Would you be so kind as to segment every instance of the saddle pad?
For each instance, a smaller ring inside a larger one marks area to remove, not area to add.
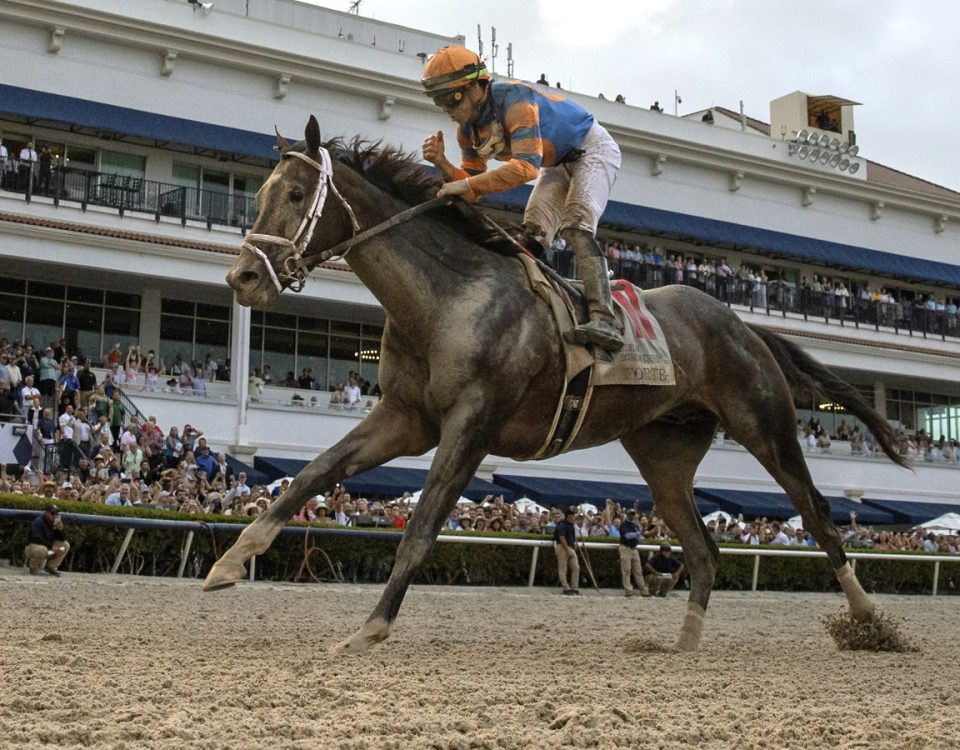
[[[624,330],[625,345],[621,351],[612,356],[604,352],[595,358],[583,346],[567,343],[563,336],[564,332],[576,326],[576,317],[565,295],[560,294],[531,258],[519,255],[534,290],[550,304],[559,328],[567,364],[567,382],[586,367],[594,366],[591,386],[637,384],[663,386],[675,385],[674,368],[668,346],[658,322],[646,307],[640,290],[628,282],[616,279],[611,285],[616,315]]]
[[[594,386],[633,384],[664,386],[675,385],[675,374],[669,347],[658,322],[646,307],[643,296],[638,288],[626,281],[616,279],[610,284],[617,315],[624,329],[623,337],[625,344],[622,350],[614,355],[611,363],[598,357],[593,380]]]

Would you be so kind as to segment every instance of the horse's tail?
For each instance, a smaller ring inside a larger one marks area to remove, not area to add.
[[[750,325],[750,329],[759,336],[774,356],[788,383],[798,406],[825,401],[841,405],[862,421],[871,431],[886,455],[897,464],[910,469],[910,461],[899,453],[896,433],[881,415],[865,401],[855,387],[838,377],[792,342],[773,332],[760,326]]]

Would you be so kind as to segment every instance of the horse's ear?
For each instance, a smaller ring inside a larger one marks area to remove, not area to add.
[[[286,151],[290,148],[290,144],[281,136],[277,127],[275,125],[276,139],[274,149],[280,153],[284,153]]]
[[[308,149],[312,153],[317,152],[321,146],[321,141],[319,124],[314,115],[311,115],[305,129],[305,139]]]

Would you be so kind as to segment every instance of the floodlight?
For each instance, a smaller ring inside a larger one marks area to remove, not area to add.
[[[810,152],[808,157],[811,162],[815,162],[819,159],[821,151],[819,148],[813,148]]]
[[[838,168],[842,171],[846,171],[850,164],[850,160],[846,158],[841,158],[839,162]]]
[[[821,152],[819,160],[821,164],[826,165],[830,160],[831,156],[829,150],[825,150]]]
[[[794,156],[797,152],[799,148],[796,143],[790,142],[788,145],[788,156]]]
[[[802,160],[806,159],[810,151],[809,147],[806,145],[801,145],[797,151],[797,156]]]
[[[847,143],[841,143],[839,147],[839,153],[841,154],[845,154],[848,152],[849,146]]]
[[[802,143],[806,141],[810,132],[805,129],[801,129],[796,135],[796,141]]]
[[[839,153],[834,153],[830,158],[829,163],[831,167],[835,168],[839,165],[841,161],[841,157]]]
[[[855,143],[848,148],[848,153],[850,157],[856,157],[859,152],[859,148]]]
[[[857,162],[852,162],[849,167],[848,170],[851,175],[859,171],[861,165]]]
[[[819,140],[819,135],[815,132],[810,131],[807,137],[807,143],[812,146],[818,145]]]
[[[839,139],[834,138],[829,141],[829,148],[834,151],[836,151],[839,149],[840,143]]]
[[[830,142],[829,136],[825,135],[820,135],[818,141],[818,145],[822,148],[827,148]]]

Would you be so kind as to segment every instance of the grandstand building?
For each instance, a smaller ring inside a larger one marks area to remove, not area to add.
[[[285,293],[274,311],[248,310],[237,305],[223,280],[255,215],[254,194],[275,163],[274,130],[298,140],[310,113],[318,116],[323,136],[362,136],[416,152],[425,134],[446,126],[447,143],[455,143],[451,125],[421,93],[419,78],[425,56],[445,44],[464,41],[288,0],[216,0],[211,9],[183,0],[5,0],[0,6],[0,133],[9,154],[0,191],[0,336],[40,345],[66,337],[69,349],[99,362],[117,344],[155,351],[169,369],[175,360],[202,362],[208,354],[230,370],[230,379],[210,383],[203,398],[169,389],[126,391],[141,412],[158,415],[161,426],[189,423],[203,428],[211,444],[269,472],[289,470],[333,444],[365,416],[367,396],[358,410],[329,409],[329,388],[353,371],[375,383],[384,312],[344,263],[330,263],[312,273],[302,294]],[[758,120],[718,106],[679,117],[569,92],[599,118],[623,149],[623,166],[600,232],[606,240],[638,245],[641,251],[762,272],[762,287],[726,299],[744,320],[781,331],[856,386],[904,433],[960,439],[960,340],[956,304],[960,294],[960,194],[870,161],[870,143],[856,143],[853,100],[788,92]],[[958,504],[958,463],[918,459],[913,473],[878,457],[851,455],[848,443],[835,441],[829,450],[808,452],[811,470],[824,495],[840,499]],[[639,483],[636,469],[616,444],[528,465],[490,456],[479,473],[546,500],[592,496],[580,482]],[[697,474],[697,488],[718,498],[774,500],[781,491],[754,459],[720,435]],[[277,383],[310,367],[322,390],[308,391],[273,385],[251,394],[247,374],[268,364]],[[810,404],[800,417],[816,416],[833,432],[844,417],[828,404]],[[404,484],[430,465],[428,455],[392,462]],[[50,167],[20,163],[20,149],[28,142],[50,155]],[[809,285],[815,277],[843,283],[851,297],[833,297]],[[516,212],[526,196],[522,191],[499,198],[497,211]]]

